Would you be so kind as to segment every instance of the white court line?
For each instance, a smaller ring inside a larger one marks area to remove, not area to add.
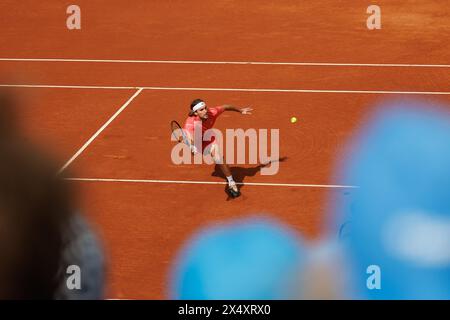
[[[96,89],[119,90],[134,90],[143,89],[142,87],[136,86],[102,86],[80,85],[62,85],[42,84],[0,84],[0,87],[24,88],[44,88],[67,89]]]
[[[175,184],[191,184],[214,185],[225,185],[228,183],[226,182],[196,181],[176,180],[156,180],[134,179],[116,179],[94,178],[67,178],[66,180],[74,181],[95,182],[105,182],[128,183],[152,183]],[[286,187],[302,187],[325,188],[359,188],[358,186],[344,185],[331,185],[309,184],[300,184],[278,183],[253,183],[247,182],[249,183],[235,183],[239,185],[254,186],[263,186]]]
[[[112,116],[109,119],[100,129],[98,129],[96,133],[79,149],[66,163],[60,170],[59,173],[60,173],[64,170],[83,152],[94,140],[119,114],[144,90],[141,88],[135,92],[121,108]]]
[[[137,60],[115,59],[75,59],[53,58],[0,58],[0,61],[32,62],[73,62],[96,63],[128,63],[151,64],[203,64],[226,65],[272,65],[276,66],[280,65],[285,66],[328,66],[351,67],[409,67],[432,68],[450,68],[450,64],[412,64],[390,63],[344,63],[322,62],[287,62],[239,61],[206,61],[184,60]]]
[[[157,87],[153,86],[149,87],[141,86],[136,87],[134,86],[93,86],[71,85],[51,85],[49,84],[45,85],[23,84],[0,84],[0,87],[29,88],[51,88],[74,89],[94,89],[129,90],[133,89],[154,90],[185,91],[222,91],[245,92],[270,92],[293,93],[328,93],[351,94],[394,94],[417,95],[450,95],[450,91],[399,91],[377,90],[337,90],[315,89],[269,89],[247,88],[207,88],[185,87]]]

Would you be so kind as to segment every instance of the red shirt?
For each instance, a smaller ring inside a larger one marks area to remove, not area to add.
[[[192,116],[187,118],[185,122],[184,129],[190,133],[193,139],[194,137],[194,130],[196,122],[201,122],[202,128],[202,138],[206,130],[213,128],[216,120],[219,116],[221,114],[226,110],[221,106],[216,106],[218,107],[208,108],[207,112],[208,118],[203,121],[197,116]],[[210,141],[203,141],[203,148],[215,141],[214,135]]]

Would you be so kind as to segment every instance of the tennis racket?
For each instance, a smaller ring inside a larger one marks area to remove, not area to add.
[[[182,142],[191,147],[191,145],[190,141],[186,135],[186,134],[177,121],[171,121],[171,126],[172,134],[174,137],[178,142]]]

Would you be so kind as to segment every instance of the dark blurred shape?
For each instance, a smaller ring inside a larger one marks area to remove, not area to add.
[[[22,135],[17,125],[16,116],[17,101],[11,91],[0,90],[0,299],[99,299],[103,297],[104,279],[104,261],[102,249],[99,241],[84,218],[78,213],[71,184],[58,171],[58,166],[45,152],[28,142]],[[82,286],[80,290],[68,290],[66,283],[68,265],[77,264],[81,269]]]
[[[105,271],[106,260],[100,240],[87,219],[80,213],[78,212],[71,217],[70,222],[64,233],[64,243],[65,243],[60,271],[65,272],[68,266],[75,265],[79,267],[81,271],[81,288],[76,290],[70,290],[65,280],[61,282],[55,296],[56,299],[65,300],[92,300],[103,299],[105,295],[105,284],[106,280]]]
[[[10,139],[14,135],[18,135],[16,114],[16,109],[18,106],[14,93],[10,90],[4,88],[0,88],[0,139]]]
[[[58,275],[64,245],[63,240],[63,233],[72,214],[72,205],[67,187],[63,180],[56,176],[57,168],[53,164],[30,145],[19,139],[0,139],[0,269],[0,298],[17,299],[52,299],[57,287],[62,280]]]

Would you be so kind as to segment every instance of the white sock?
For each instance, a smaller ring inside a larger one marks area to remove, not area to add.
[[[228,183],[234,182],[233,178],[230,174],[230,176],[226,177],[228,181]]]

